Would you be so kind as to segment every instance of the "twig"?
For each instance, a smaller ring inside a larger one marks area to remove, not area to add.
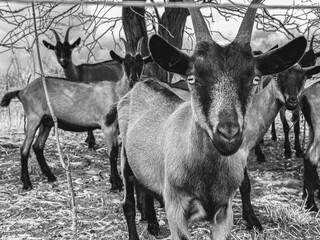
[[[70,196],[71,200],[72,216],[72,237],[73,239],[77,239],[77,218],[75,202],[74,193],[72,184],[72,180],[70,172],[70,165],[68,157],[67,158],[67,165],[64,161],[61,150],[60,145],[58,130],[58,126],[57,119],[54,113],[50,100],[48,93],[45,76],[44,77],[44,72],[42,66],[39,46],[39,42],[36,23],[35,11],[34,2],[32,2],[32,9],[34,25],[35,35],[36,44],[39,63],[42,81],[46,98],[48,106],[52,119],[54,123],[54,127],[56,139],[58,153],[61,164],[65,170],[66,172],[68,185],[68,189]]]

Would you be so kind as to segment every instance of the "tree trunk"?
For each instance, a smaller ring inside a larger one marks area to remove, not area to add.
[[[145,19],[144,20],[145,14],[145,8],[123,7],[122,13],[122,17],[123,27],[130,52],[135,53],[137,45],[138,42],[141,37],[145,37],[142,45],[142,56],[146,56],[149,54],[147,45],[148,41]],[[142,1],[140,0],[132,0],[135,1]],[[123,0],[126,1],[130,1],[128,0]]]
[[[183,36],[185,26],[187,17],[189,15],[189,11],[187,9],[181,8],[182,9],[176,8],[166,8],[161,18],[161,24],[159,27],[159,31],[158,29],[159,34],[175,46],[180,49],[182,48]],[[171,2],[177,2],[177,0],[171,0]]]
[[[142,47],[142,55],[146,56],[149,54],[147,45],[148,39],[145,20],[144,18],[145,14],[145,8],[135,8],[123,7],[122,14],[123,27],[125,34],[127,42],[131,52],[135,52],[137,44],[139,40],[143,35],[144,39]],[[159,27],[159,34],[167,40],[172,44],[181,50],[183,39],[183,34],[186,22],[186,19],[189,13],[188,9],[166,8],[161,18],[157,20],[162,24]],[[168,77],[166,72],[158,67],[156,64],[150,64],[149,70],[157,77],[160,81],[171,82],[172,75]],[[170,0],[174,2],[179,0]],[[140,0],[133,0],[136,1],[142,1]]]
[[[183,38],[186,21],[187,17],[189,13],[188,9],[182,8],[166,8],[165,11],[162,16],[161,19],[158,31],[160,35],[166,39],[170,43],[180,49],[182,48]],[[171,83],[173,76],[173,74],[169,74],[167,77],[166,82]],[[173,2],[177,2],[177,0],[170,0]]]

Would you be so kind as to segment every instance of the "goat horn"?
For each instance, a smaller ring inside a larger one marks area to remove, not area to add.
[[[69,36],[69,32],[72,27],[69,27],[66,32],[65,39],[65,40],[63,41],[68,42]]]
[[[141,37],[139,40],[137,45],[137,49],[136,54],[140,54],[141,56],[142,45],[144,37]]]
[[[188,8],[189,11],[191,16],[192,21],[196,39],[197,42],[206,41],[210,42],[214,42],[212,39],[211,35],[205,22],[201,12],[200,11],[200,7],[198,8]],[[193,0],[184,0],[184,2],[193,2]]]
[[[309,50],[313,50],[313,47],[314,35],[313,35],[310,42]]]
[[[251,38],[255,16],[257,9],[250,6],[253,4],[259,3],[262,1],[260,0],[253,0],[248,8],[240,26],[239,30],[236,37],[234,41],[239,43],[242,45],[249,43],[250,43],[251,39]]]
[[[130,51],[129,50],[127,41],[121,37],[120,36],[120,40],[124,43],[125,49],[126,52]]]
[[[54,34],[56,38],[57,43],[58,42],[61,42],[58,34],[54,29],[50,29]]]

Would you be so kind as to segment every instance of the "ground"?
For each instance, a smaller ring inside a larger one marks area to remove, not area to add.
[[[59,161],[55,143],[55,137],[51,134],[46,145],[45,154],[47,161],[58,180],[53,183],[48,183],[46,179],[41,173],[33,153],[30,160],[29,170],[34,189],[30,191],[23,191],[20,179],[20,153],[19,149],[24,139],[23,126],[23,119],[21,116],[14,126],[7,120],[2,122],[0,129],[0,239],[70,239],[72,234],[72,218],[68,196],[66,175]],[[279,121],[277,119],[278,141],[272,142],[269,132],[265,138],[263,149],[267,159],[267,163],[257,163],[254,154],[250,155],[248,165],[252,188],[251,196],[254,209],[264,228],[263,232],[247,231],[242,218],[242,206],[239,192],[235,197],[233,206],[234,216],[234,224],[231,234],[231,239],[320,239],[320,213],[311,213],[304,210],[302,198],[302,182],[303,170],[302,159],[297,158],[284,159],[283,152],[283,135]],[[105,145],[100,131],[95,131],[98,145],[96,149],[88,150],[84,142],[86,135],[82,134],[59,131],[62,150],[71,161],[71,172],[76,199],[78,222],[78,239],[98,239],[115,240],[128,239],[127,228],[121,205],[122,197],[122,192],[111,192],[109,180],[109,165]],[[207,223],[198,223],[189,226],[194,239],[209,239],[210,229]],[[164,210],[157,205],[157,211],[161,229],[159,240],[169,236],[168,224],[166,219]],[[156,239],[148,233],[146,224],[139,222],[140,215],[137,213],[137,222],[140,239],[147,240]],[[8,112],[2,112],[1,118],[8,116]],[[10,119],[15,117],[11,112]]]

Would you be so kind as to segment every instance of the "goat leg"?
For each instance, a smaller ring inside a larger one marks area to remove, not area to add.
[[[313,165],[310,160],[309,158],[305,158],[304,161],[304,178],[303,195],[303,199],[307,198],[306,203],[306,208],[316,212],[318,211],[318,208],[315,202],[314,198],[314,194],[317,175],[317,165]]]
[[[272,139],[273,141],[277,141],[277,138],[275,125],[275,121],[273,121],[272,124],[271,131]]]
[[[142,222],[147,220],[146,211],[146,195],[145,191],[143,191],[142,187],[139,182],[135,179],[134,178],[135,184],[136,195],[137,201],[137,207],[141,215],[140,221]]]
[[[39,128],[39,131],[38,136],[34,144],[33,145],[33,149],[36,155],[37,160],[41,169],[42,173],[45,174],[49,182],[57,181],[56,180],[56,178],[52,173],[49,167],[46,162],[43,152],[43,151],[45,144],[46,141],[49,135],[51,128],[52,127],[43,123],[42,123]]]
[[[117,167],[118,151],[119,147],[118,146],[117,140],[113,145],[111,149],[109,158],[110,164],[110,168],[111,172],[110,175],[111,190],[117,190],[121,191],[123,186],[122,183],[122,181],[119,175]]]
[[[301,148],[299,137],[300,131],[300,126],[299,119],[294,125],[294,129],[295,141],[295,145],[296,157],[300,158],[303,157],[303,152]]]
[[[280,111],[280,117],[283,125],[283,129],[285,137],[284,148],[284,154],[286,159],[291,158],[292,154],[290,145],[289,136],[289,131],[290,129],[287,121],[285,117],[285,112]]]
[[[146,193],[145,200],[146,211],[146,215],[148,223],[148,229],[149,233],[155,236],[157,236],[158,235],[160,230],[159,228],[159,224],[157,220],[156,215],[154,204],[154,199],[150,194]]]
[[[87,137],[85,141],[88,145],[89,150],[90,149],[94,148],[94,147],[96,144],[95,138],[93,134],[93,131],[88,131],[87,133]]]
[[[125,216],[128,228],[129,236],[129,240],[139,240],[136,227],[135,218],[136,213],[135,210],[134,188],[134,181],[130,180],[130,176],[134,175],[133,174],[131,169],[126,159],[126,155],[124,147],[122,147],[122,158],[125,158],[124,163],[123,170],[123,174],[125,190],[125,195],[123,207],[123,211]]]
[[[257,157],[257,161],[260,162],[265,162],[266,160],[265,161],[265,156],[261,149],[260,143],[258,143],[255,147],[255,153]]]
[[[260,231],[264,228],[262,228],[261,224],[255,214],[251,203],[250,197],[251,187],[249,177],[247,171],[245,167],[244,174],[244,178],[241,184],[240,189],[241,196],[243,209],[243,218],[247,223],[247,228],[252,230],[254,226],[255,227]]]

